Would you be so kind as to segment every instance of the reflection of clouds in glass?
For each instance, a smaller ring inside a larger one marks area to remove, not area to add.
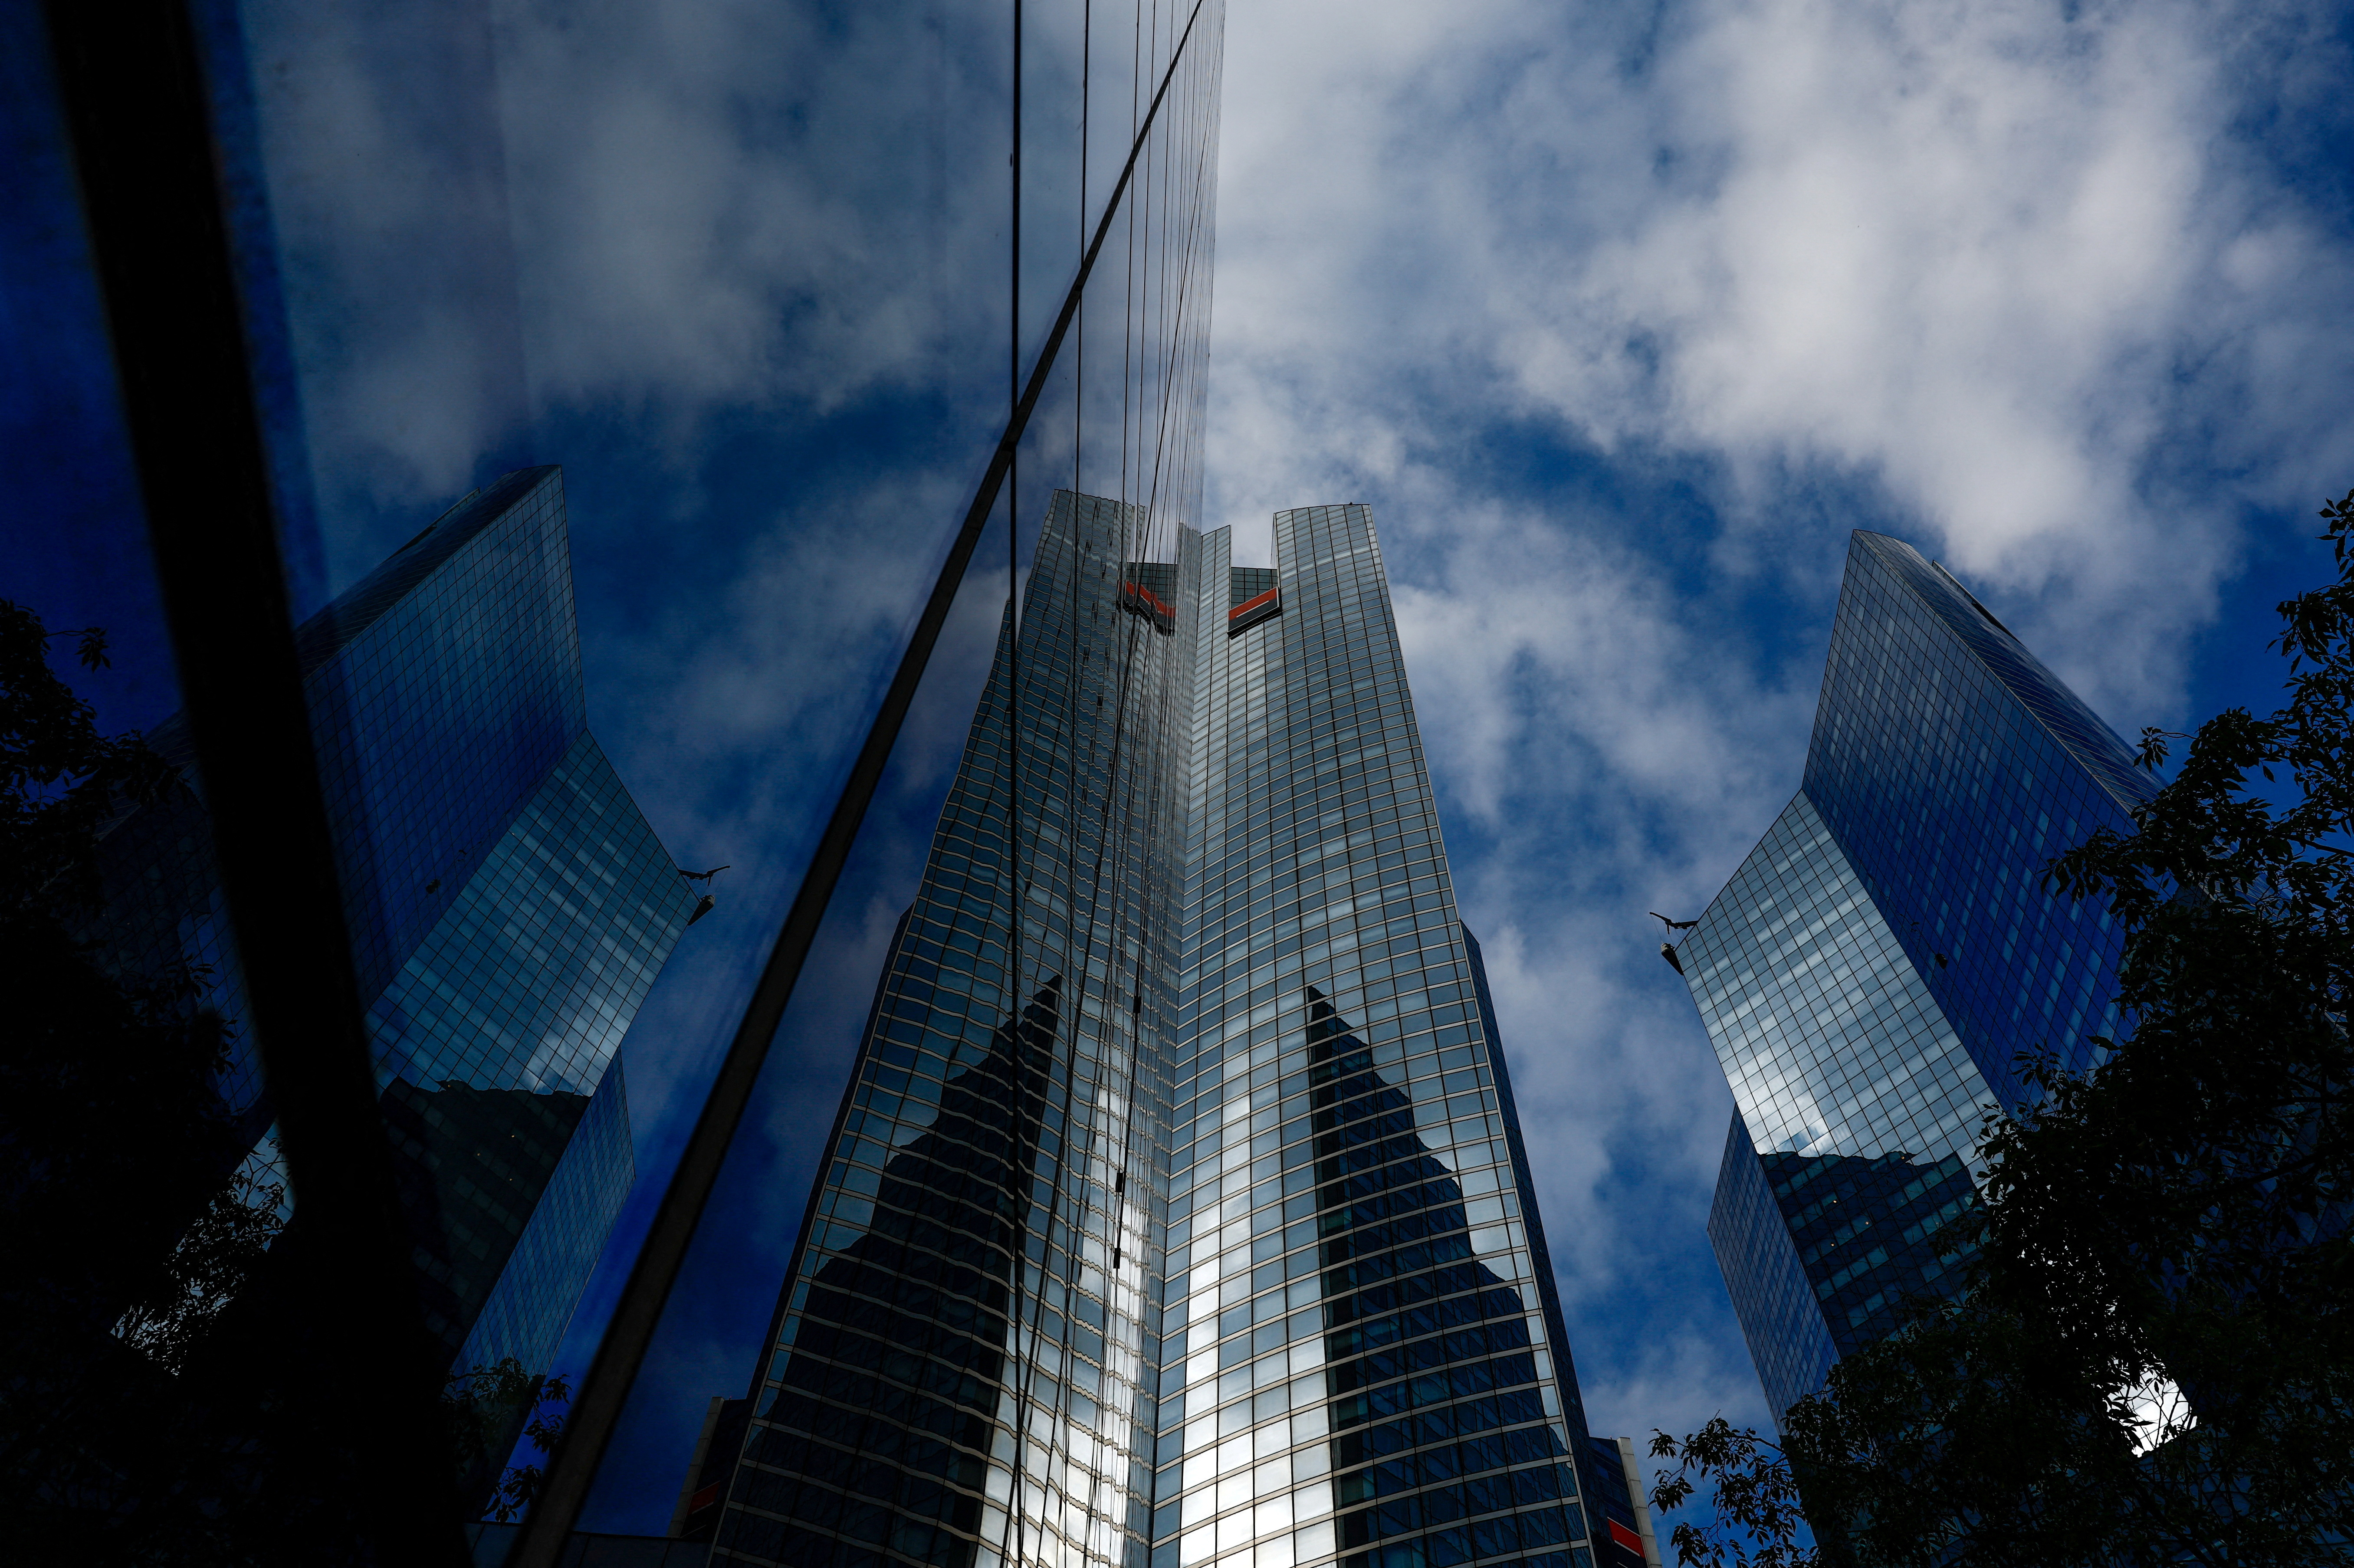
[[[1745,1121],[1760,1151],[1871,1156],[1893,1152],[1967,1155],[1974,1147],[1979,1103],[1988,1096],[1983,1078],[1812,805],[1803,794],[1794,799],[1711,906],[1682,948],[1691,985]]]
[[[1068,1347],[1039,1337],[1025,1327],[1018,1340],[1031,1369],[1025,1387],[1003,1403],[1002,1415],[1023,1436],[1018,1451],[1023,1508],[1019,1520],[986,1521],[979,1560],[985,1565],[1010,1561],[1108,1564],[1121,1562],[1129,1505],[1126,1474],[1137,1438],[1133,1414],[1143,1366],[1138,1348],[1116,1335],[1103,1337],[1100,1373]],[[1143,1320],[1142,1259],[1146,1238],[1144,1213],[1117,1186],[1110,1165],[1097,1159],[1082,1191],[1106,1196],[1117,1213],[1090,1206],[1077,1226],[1083,1261],[1078,1288],[1102,1299],[1115,1319]],[[1097,1147],[1122,1148],[1130,1103],[1115,1090],[1088,1113],[1108,1139]],[[1122,1081],[1129,1045],[1107,1042],[1108,1082]],[[1111,1271],[1105,1230],[1116,1235],[1122,1266]],[[1025,1400],[1031,1414],[1025,1423],[1017,1416]]]

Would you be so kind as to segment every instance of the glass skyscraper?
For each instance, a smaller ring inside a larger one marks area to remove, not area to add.
[[[873,1568],[885,1564],[1275,1568],[1507,1563],[1592,1568],[1594,1478],[1628,1492],[1616,1446],[1587,1435],[1477,943],[1458,918],[1371,515],[1357,504],[1278,514],[1274,569],[1232,567],[1228,534],[1174,530],[1173,560],[1137,560],[1141,510],[1063,492],[1052,501],[1017,622],[1011,613],[916,895],[897,931],[753,1390],[751,1418],[716,1522],[714,1561]]]
[[[2093,1065],[2090,1033],[2113,1034],[2120,934],[2101,901],[2076,903],[2044,885],[2047,863],[2102,825],[2130,831],[2128,813],[2151,789],[2125,745],[1954,577],[1900,541],[1858,531],[1851,543],[1802,787],[1681,945],[1679,959],[1737,1100],[1708,1230],[1774,1414],[1818,1388],[1837,1358],[1891,1331],[1906,1299],[1945,1294],[1965,1255],[1946,1228],[1975,1203],[1974,1145],[1984,1107],[2023,1103],[2018,1054],[2049,1048],[2071,1070]]]
[[[624,1085],[614,1053],[689,917],[695,899],[588,731],[559,471],[519,471],[465,498],[298,631],[298,643],[368,1031],[426,1295],[427,1319],[461,1369],[514,1358],[545,1371],[634,1175]],[[254,1168],[270,1169],[270,1102],[244,1017],[242,980],[211,858],[209,828],[191,768],[158,801],[115,824],[102,845],[106,898],[95,936],[126,969],[147,973],[176,961],[207,967],[211,1004],[239,1030],[222,1090],[255,1142]],[[174,719],[151,738],[168,758],[186,760],[185,734]]]

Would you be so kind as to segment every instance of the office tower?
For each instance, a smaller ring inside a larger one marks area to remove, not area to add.
[[[2048,1047],[2072,1070],[2094,1063],[2088,1033],[2113,1033],[2120,937],[2103,902],[2075,903],[2044,884],[2047,863],[2102,825],[2129,832],[2129,811],[2150,789],[2121,741],[1949,574],[1897,540],[1858,531],[1851,543],[1802,787],[1681,947],[1681,965],[1737,1100],[1708,1230],[1774,1414],[1817,1388],[1837,1358],[1889,1332],[1906,1299],[1946,1293],[1965,1255],[1946,1227],[1975,1204],[1974,1149],[1983,1107],[2024,1102],[2015,1058]]]
[[[716,1516],[715,1563],[1297,1568],[1412,1561],[1592,1566],[1585,1499],[1598,1456],[1586,1433],[1476,941],[1458,919],[1370,513],[1352,504],[1278,514],[1274,569],[1232,567],[1228,534],[1174,529],[1169,560],[1140,561],[1141,510],[1061,492],[1051,504],[1017,623],[1010,615],[915,899],[899,926],[752,1392],[752,1417],[722,1507],[706,1455],[679,1519]]]
[[[1195,1095],[1174,1094],[1163,1376],[1162,1457],[1156,1519],[1175,1513],[1180,1536],[1156,1526],[1155,1564],[1237,1561],[1235,1514],[1206,1520],[1263,1476],[1244,1467],[1229,1393],[1246,1363],[1261,1382],[1284,1327],[1293,1337],[1296,1470],[1304,1479],[1330,1465],[1333,1547],[1349,1564],[1403,1560],[1564,1562],[1588,1531],[1577,1478],[1587,1436],[1478,943],[1458,920],[1371,513],[1350,504],[1278,514],[1273,572],[1232,569],[1225,531],[1204,539],[1201,621],[1225,609],[1230,635],[1205,637],[1197,662],[1181,1045]],[[1326,1546],[1320,1524],[1300,1529],[1299,1561],[1313,1562]],[[1293,1318],[1272,1316],[1278,1263]],[[1323,1500],[1316,1481],[1300,1489],[1303,1511]]]
[[[625,1089],[614,1053],[695,901],[587,728],[559,471],[514,471],[461,502],[298,630],[298,647],[366,1018],[432,1328],[461,1369],[514,1356],[530,1370],[546,1370],[633,1176]],[[211,1004],[234,1024],[244,1016],[242,983],[192,768],[157,802],[118,823],[102,844],[105,906],[93,933],[126,969],[149,974],[176,960],[209,966]],[[251,1169],[270,1171],[270,1104],[250,1034],[240,1028],[222,1090],[256,1144]],[[186,731],[169,720],[153,739],[168,758],[186,760]]]

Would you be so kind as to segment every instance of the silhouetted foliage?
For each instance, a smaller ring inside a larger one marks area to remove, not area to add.
[[[1680,1509],[1694,1495],[1696,1476],[1712,1485],[1710,1522],[1678,1521],[1669,1536],[1680,1563],[1694,1568],[1818,1568],[1819,1554],[1797,1541],[1805,1520],[1795,1480],[1781,1446],[1751,1429],[1735,1429],[1721,1416],[1712,1419],[1700,1432],[1680,1440],[1655,1431],[1649,1455],[1680,1461],[1677,1472],[1660,1477],[1651,1492],[1651,1506],[1661,1513]]]
[[[1824,1391],[1787,1412],[1775,1463],[1801,1477],[1808,1510],[1860,1564],[1986,1568],[2011,1564],[2341,1564],[2354,1560],[2354,1262],[2349,1229],[2354,1166],[2343,1103],[2354,1075],[2347,1023],[2354,963],[2349,924],[2354,822],[2354,492],[2325,507],[2338,578],[2280,606],[2289,702],[2265,719],[2235,708],[2207,721],[2127,835],[2104,829],[2052,863],[2052,884],[2075,897],[2105,897],[2125,929],[2119,1003],[2129,1028],[2088,1074],[2064,1074],[2049,1054],[2029,1065],[2037,1102],[1986,1123],[1979,1248],[1959,1300],[1920,1304],[1906,1329],[1836,1366]],[[1734,1496],[1771,1479],[1753,1434],[1685,1443],[1686,1464]],[[2182,736],[2145,731],[2140,761],[2155,772]],[[1796,1520],[1776,1515],[1766,1535],[1793,1541]]]
[[[2171,1446],[2143,1455],[2133,1394],[2080,1359],[2048,1323],[1975,1297],[1925,1311],[1892,1338],[1841,1361],[1820,1395],[1801,1401],[1784,1414],[1784,1440],[1829,1563],[1953,1565],[2244,1563],[2300,1560],[2230,1547],[2233,1489]]]
[[[514,1357],[451,1376],[442,1397],[452,1428],[452,1446],[469,1495],[481,1495],[486,1477],[498,1477],[489,1484],[484,1513],[494,1520],[506,1521],[521,1518],[535,1499],[546,1475],[539,1465],[505,1466],[519,1423],[521,1437],[543,1457],[552,1451],[562,1429],[564,1417],[557,1408],[569,1402],[571,1389],[564,1378],[533,1373]]]

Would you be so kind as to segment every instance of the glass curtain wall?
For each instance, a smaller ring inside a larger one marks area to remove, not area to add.
[[[915,899],[900,924],[780,1311],[717,1552],[720,1559],[808,1564],[875,1561],[878,1551],[919,1563],[1128,1563],[1149,1519],[1155,1371],[1155,1195],[1174,1053],[1175,904],[1184,831],[1182,757],[1193,645],[1198,535],[1182,530],[1175,561],[1139,561],[1149,519],[1143,509],[1061,491],[1049,510],[1017,630],[1010,617]]]
[[[1227,533],[1178,532],[1173,561],[1135,559],[1136,508],[1061,493],[1051,506],[1017,631],[1009,621],[915,901],[900,923],[788,1282],[716,1542],[715,1561],[822,1564],[1053,1563],[1287,1568],[1320,1563],[1589,1563],[1582,1469],[1593,1460],[1476,943],[1457,917],[1370,514],[1360,506],[1279,514],[1276,570],[1232,568]]]
[[[2047,1047],[2076,1071],[2096,1060],[2089,1035],[2114,1034],[2119,935],[2101,901],[2073,902],[2044,884],[2044,866],[2099,825],[2130,832],[2129,810],[2150,789],[2124,744],[1950,575],[1900,541],[1858,531],[1851,544],[1802,788],[1714,901],[1681,950],[1681,967],[1737,1101],[1709,1231],[1774,1412],[1813,1391],[1838,1356],[1892,1330],[1907,1298],[1950,1290],[1967,1251],[1948,1227],[1975,1204],[1974,1147],[1984,1107],[2023,1103],[2016,1056]]]
[[[392,1138],[427,1321],[454,1374],[514,1361],[532,1376],[546,1372],[634,1175],[625,1086],[615,1056],[637,1011],[689,922],[695,897],[588,729],[560,473],[546,467],[512,473],[451,508],[300,629],[297,639],[383,1115]],[[150,741],[174,766],[158,799],[113,822],[100,842],[101,896],[80,929],[107,963],[129,975],[186,971],[197,979],[188,1004],[226,1021],[232,1033],[216,1091],[249,1151],[237,1180],[261,1202],[273,1192],[292,1247],[303,1245],[304,1222],[282,1163],[237,943],[226,916],[211,826],[180,716],[156,726]]]
[[[1586,1434],[1475,943],[1458,921],[1371,514],[1350,504],[1278,513],[1274,571],[1233,567],[1225,530],[1204,539],[1201,617],[1197,658],[1182,948],[1182,1061],[1172,1130],[1154,1565],[1474,1561],[1569,1562],[1587,1531],[1575,1470]]]
[[[580,1373],[596,1326],[566,1327],[636,1174],[629,1088],[671,1108],[701,1097],[693,1047],[637,1053],[625,1088],[619,1046],[705,899],[663,845],[726,767],[632,799],[696,708],[690,659],[638,685],[645,628],[709,617],[714,558],[769,543],[740,519],[773,515],[790,543],[811,514],[888,518],[864,621],[815,606],[766,650],[765,672],[822,662],[823,713],[768,758],[775,811],[734,810],[762,882],[721,904],[772,916],[723,964],[701,958],[708,994],[739,999],[831,806],[830,776],[856,747],[903,625],[1049,333],[1124,170],[1089,284],[1021,437],[993,533],[969,589],[991,609],[1032,569],[1040,601],[1009,605],[984,745],[1004,777],[962,792],[1006,860],[994,1009],[960,1106],[995,1116],[984,1078],[1050,1098],[993,1158],[1076,1161],[1036,1234],[1111,1281],[1006,1278],[1008,1332],[1101,1318],[1100,1385],[1022,1361],[1008,1476],[1066,1499],[1023,1525],[1104,1552],[1103,1530],[1146,1530],[1130,1448],[1151,1442],[1090,1416],[1147,1391],[1141,1126],[1164,1112],[1174,934],[1138,913],[1173,901],[1183,776],[1155,749],[1182,743],[1208,345],[1223,5],[1052,3],[949,15],[929,6],[767,7],[720,51],[743,79],[685,95],[734,116],[716,140],[642,135],[642,109],[694,121],[633,28],[670,29],[684,56],[746,19],[661,4],[576,15],[459,3],[393,10],[332,3],[193,7],[233,264],[266,464],[284,568],[311,735],[283,736],[286,768],[316,767],[334,832],[333,876],[288,890],[348,927],[380,1117],[411,1233],[391,1243],[412,1268],[435,1366]],[[60,916],[61,939],[96,944],[112,978],[194,977],[174,1016],[228,1027],[222,1068],[177,1097],[203,1175],[270,1195],[284,1177],[246,964],[220,885],[266,867],[220,863],[164,626],[70,155],[37,13],[5,34],[23,72],[7,113],[28,156],[2,272],[42,331],[9,338],[24,376],[0,452],[30,520],[0,595],[37,609],[56,636],[27,644],[56,665],[85,627],[106,627],[113,669],[73,675],[111,733],[140,730],[169,766],[155,800],[104,812],[90,853],[100,896]],[[676,196],[735,157],[856,230],[834,249],[734,197],[696,267],[756,231],[765,273],[633,292],[665,272],[637,244],[694,225],[603,218],[652,191]],[[137,1273],[187,1230],[187,1194],[156,1185],[99,1216]],[[62,1332],[141,1388],[162,1376],[122,1334],[116,1278]],[[285,1301],[259,1286],[228,1303],[249,1368],[274,1361]],[[1099,1022],[1083,1090],[1033,1084],[1039,1040]],[[895,821],[881,821],[844,885],[867,892],[892,876]],[[277,1192],[273,1258],[300,1255],[302,1195]],[[752,409],[755,486],[725,471],[748,444],[705,436]],[[958,1156],[926,1143],[896,1178],[931,1191]],[[1037,792],[1093,765],[1102,777],[1052,812]],[[926,694],[991,667],[951,646]],[[75,1517],[136,1512],[135,1478]],[[715,335],[686,318],[723,296],[737,312]],[[320,1521],[308,1550],[334,1561],[344,1522]],[[699,503],[736,529],[680,525]],[[928,939],[912,916],[893,962]]]
[[[1176,561],[1175,528],[1199,523],[1215,241],[1215,191],[1225,22],[1224,0],[1136,0],[1127,10],[1087,0],[1022,6],[1018,138],[1012,200],[1014,308],[1007,345],[1008,404],[1046,339],[1132,151],[1135,166],[1019,453],[1007,502],[1026,541],[1056,489],[1112,500],[1139,509],[1132,559],[1167,564]]]

